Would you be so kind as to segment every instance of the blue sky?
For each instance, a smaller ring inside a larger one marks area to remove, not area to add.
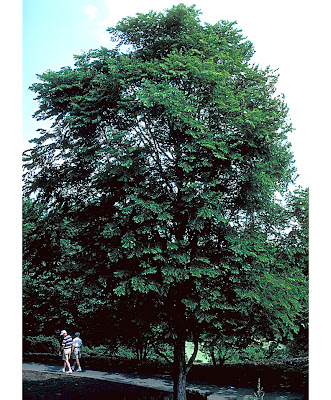
[[[306,98],[316,91],[315,82],[320,76],[312,78],[313,61],[318,50],[318,44],[312,22],[316,20],[316,16],[323,16],[323,9],[316,9],[316,3],[292,1],[235,0],[229,1],[198,0],[194,2],[202,12],[201,18],[203,22],[215,23],[221,19],[237,21],[237,25],[254,45],[256,52],[253,61],[264,67],[268,65],[278,70],[280,75],[278,86],[279,92],[285,93],[285,99],[290,109],[290,115],[296,131],[289,137],[296,160],[296,165],[300,176],[298,183],[304,186],[309,186],[312,180],[310,164],[307,160],[307,144],[312,138],[312,128],[316,130],[316,119],[311,117],[313,104]],[[161,11],[178,3],[172,0],[165,0],[157,2],[149,0],[136,1],[90,0],[23,0],[23,53],[23,82],[22,86],[23,112],[22,128],[23,132],[23,148],[28,148],[27,140],[35,136],[35,132],[38,127],[48,127],[45,123],[39,123],[31,117],[38,105],[28,87],[37,80],[36,74],[44,72],[48,69],[57,70],[64,66],[73,64],[73,55],[101,46],[110,47],[111,43],[106,28],[115,25],[120,19],[138,12]],[[193,1],[183,1],[187,5],[192,5]],[[318,74],[323,73],[323,65]]]
[[[327,11],[315,6],[319,3],[292,1],[235,0],[229,1],[198,0],[194,2],[202,12],[201,18],[203,22],[215,23],[221,19],[237,21],[237,25],[254,45],[256,52],[253,61],[264,67],[269,65],[279,71],[280,77],[278,85],[279,93],[283,93],[290,110],[291,118],[296,131],[289,137],[300,177],[298,183],[305,187],[310,185],[312,180],[310,164],[307,160],[307,145],[312,136],[312,128],[316,130],[316,118],[311,118],[312,106],[311,98],[307,102],[307,96],[313,95],[316,90],[315,82],[320,76],[312,78],[313,61],[318,50],[314,25],[317,16],[321,17]],[[73,55],[101,46],[110,47],[111,43],[106,28],[115,25],[120,19],[138,12],[161,11],[179,2],[171,0],[165,0],[157,2],[149,0],[136,1],[90,0],[23,0],[23,122],[23,148],[28,147],[27,140],[34,137],[37,127],[48,127],[34,120],[31,116],[37,109],[37,102],[33,100],[33,93],[27,89],[32,83],[37,81],[36,73],[41,73],[48,69],[57,70],[64,66],[73,64]],[[193,1],[183,1],[187,5],[192,5]],[[323,65],[318,74],[323,73]]]

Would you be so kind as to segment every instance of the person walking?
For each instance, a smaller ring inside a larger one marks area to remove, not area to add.
[[[80,363],[81,353],[82,345],[82,341],[80,337],[80,333],[78,332],[75,333],[75,338],[73,339],[72,352],[72,358],[75,360],[72,369],[74,370],[76,366],[78,367],[76,371],[76,372],[80,372],[82,371]]]
[[[59,351],[59,355],[62,355],[62,360],[64,361],[64,365],[62,369],[61,370],[62,372],[66,372],[66,367],[67,365],[68,369],[67,373],[72,373],[72,371],[70,363],[70,358],[72,347],[73,342],[72,337],[68,334],[66,330],[62,330],[60,334],[63,338],[60,350]]]

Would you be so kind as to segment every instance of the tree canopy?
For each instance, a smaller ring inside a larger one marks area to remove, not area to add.
[[[38,120],[52,119],[52,129],[39,131],[39,136],[31,141],[35,146],[25,153],[25,196],[34,195],[34,202],[42,212],[49,227],[38,254],[34,254],[35,244],[31,243],[27,249],[27,269],[33,264],[54,277],[64,277],[79,287],[80,295],[74,294],[80,314],[103,310],[110,314],[126,310],[142,310],[144,331],[162,330],[162,338],[174,344],[175,384],[175,399],[185,399],[185,378],[189,367],[185,363],[185,341],[191,339],[197,343],[201,334],[207,332],[235,336],[243,342],[254,335],[285,337],[298,329],[297,316],[302,312],[306,289],[306,280],[301,268],[282,261],[278,240],[285,223],[278,218],[283,207],[276,199],[276,193],[284,193],[294,180],[295,170],[287,134],[292,130],[284,97],[275,95],[278,75],[269,68],[262,69],[250,62],[254,51],[253,46],[232,23],[222,20],[214,25],[201,23],[197,9],[180,4],[162,13],[149,12],[124,19],[108,31],[116,45],[113,49],[100,48],[75,56],[75,66],[38,74],[39,82],[31,86],[40,107],[34,116]],[[66,285],[62,293],[67,296]]]

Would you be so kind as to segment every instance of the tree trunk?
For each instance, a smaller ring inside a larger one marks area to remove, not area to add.
[[[216,366],[217,364],[215,356],[214,350],[213,348],[210,352],[210,355],[212,360],[213,366]]]
[[[185,350],[185,339],[177,338],[174,348],[174,400],[186,400],[186,373]]]
[[[198,350],[198,338],[194,338],[194,350],[187,364],[185,358],[185,338],[178,337],[175,343],[174,350],[174,400],[186,400],[186,380],[187,374],[191,368],[196,357]]]
[[[222,366],[224,365],[225,361],[225,357],[223,356],[222,358],[220,355],[219,360],[219,366],[223,367]]]
[[[169,291],[169,299],[172,309],[172,315],[177,317],[173,321],[174,325],[173,326],[176,336],[174,343],[174,361],[173,365],[174,381],[174,400],[186,400],[186,380],[187,374],[191,367],[196,357],[198,349],[198,336],[195,334],[193,338],[194,344],[194,351],[186,366],[185,349],[185,345],[187,337],[185,309],[185,306],[182,302],[183,295],[186,291],[185,283],[183,282],[180,293],[178,288],[172,291]]]

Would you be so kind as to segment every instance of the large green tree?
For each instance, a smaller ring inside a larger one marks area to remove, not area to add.
[[[186,377],[195,356],[200,335],[209,331],[244,339],[256,335],[285,337],[297,328],[296,319],[301,310],[306,288],[304,276],[299,268],[292,268],[278,257],[276,236],[278,231],[276,192],[284,192],[293,179],[294,169],[287,134],[291,129],[288,119],[288,110],[283,98],[275,95],[277,76],[271,69],[261,69],[250,62],[254,47],[230,22],[222,21],[214,25],[200,23],[198,10],[181,4],[161,13],[152,12],[123,19],[109,31],[117,46],[111,50],[103,48],[75,56],[75,65],[37,75],[40,81],[31,86],[40,105],[35,117],[39,120],[52,119],[52,129],[39,131],[39,137],[33,140],[34,147],[25,153],[25,192],[27,196],[33,193],[37,203],[53,217],[53,224],[58,227],[66,223],[74,234],[67,243],[70,248],[75,243],[74,251],[64,265],[60,259],[56,269],[60,276],[71,273],[81,280],[84,293],[80,308],[89,314],[102,309],[116,313],[123,306],[121,318],[133,315],[132,311],[123,314],[123,309],[143,308],[151,331],[162,330],[162,337],[174,345],[174,391],[176,399],[186,399]],[[196,349],[187,365],[185,359],[185,340],[194,340]]]

